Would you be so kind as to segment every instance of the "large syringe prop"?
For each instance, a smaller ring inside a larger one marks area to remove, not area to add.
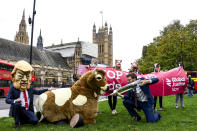
[[[129,90],[134,89],[139,83],[140,85],[140,80],[137,80],[137,81],[130,83],[124,86],[119,88],[119,89],[114,90],[113,93],[109,94],[112,95],[114,95],[118,93],[122,94],[123,93],[128,91]]]

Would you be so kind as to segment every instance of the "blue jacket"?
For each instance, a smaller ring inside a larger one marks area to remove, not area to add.
[[[144,93],[147,97],[148,99],[148,103],[152,105],[154,104],[153,96],[152,95],[149,89],[149,85],[151,84],[146,84],[147,85],[142,86],[141,88]],[[134,97],[134,93],[133,90],[129,90],[125,96],[124,94],[124,99],[132,99]],[[154,78],[150,79],[152,81],[151,85],[152,84],[156,83],[160,80],[157,78]],[[141,80],[145,80],[144,78],[140,78]],[[147,78],[146,81],[147,80],[148,80]]]
[[[7,95],[6,98],[6,102],[7,104],[11,104],[10,109],[9,116],[13,116],[13,108],[14,100],[20,97],[20,93],[21,91],[13,87],[13,85],[11,85]],[[33,98],[34,94],[39,95],[43,93],[49,89],[38,90],[34,90],[32,86],[31,85],[30,89],[26,90],[28,91],[29,101],[30,99],[29,104],[29,110],[33,111],[34,113],[33,102]]]

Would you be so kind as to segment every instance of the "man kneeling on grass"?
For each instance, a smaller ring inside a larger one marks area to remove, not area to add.
[[[136,86],[137,87],[132,90],[129,90],[126,95],[122,95],[119,93],[116,94],[120,96],[120,97],[124,99],[123,103],[126,108],[128,111],[131,117],[135,117],[134,118],[133,122],[137,122],[141,120],[141,116],[133,109],[135,108],[139,110],[143,110],[145,114],[147,122],[151,122],[153,123],[159,120],[161,120],[161,116],[158,112],[154,113],[153,112],[152,106],[154,102],[152,95],[149,89],[149,84],[157,83],[160,80],[156,78],[148,79],[140,78],[140,84]],[[136,82],[137,78],[136,74],[132,73],[131,73],[127,75],[128,84],[129,83]]]

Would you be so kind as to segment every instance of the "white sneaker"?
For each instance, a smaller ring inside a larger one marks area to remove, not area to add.
[[[175,108],[178,109],[178,105],[176,105]]]
[[[112,114],[114,115],[118,113],[117,112],[114,108],[114,110],[112,110]]]
[[[161,107],[157,110],[163,111],[164,109],[165,108]]]

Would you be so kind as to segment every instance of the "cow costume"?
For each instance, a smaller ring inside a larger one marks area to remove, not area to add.
[[[36,102],[36,110],[42,113],[42,118],[46,118],[48,122],[55,122],[63,120],[67,120],[70,121],[70,126],[75,128],[79,119],[76,119],[76,115],[80,117],[77,117],[82,119],[84,124],[96,123],[95,119],[97,115],[98,111],[98,98],[100,94],[103,94],[109,89],[106,80],[105,76],[105,72],[102,70],[95,69],[87,72],[83,75],[80,78],[71,88],[64,88],[46,92],[39,96],[39,97]]]

